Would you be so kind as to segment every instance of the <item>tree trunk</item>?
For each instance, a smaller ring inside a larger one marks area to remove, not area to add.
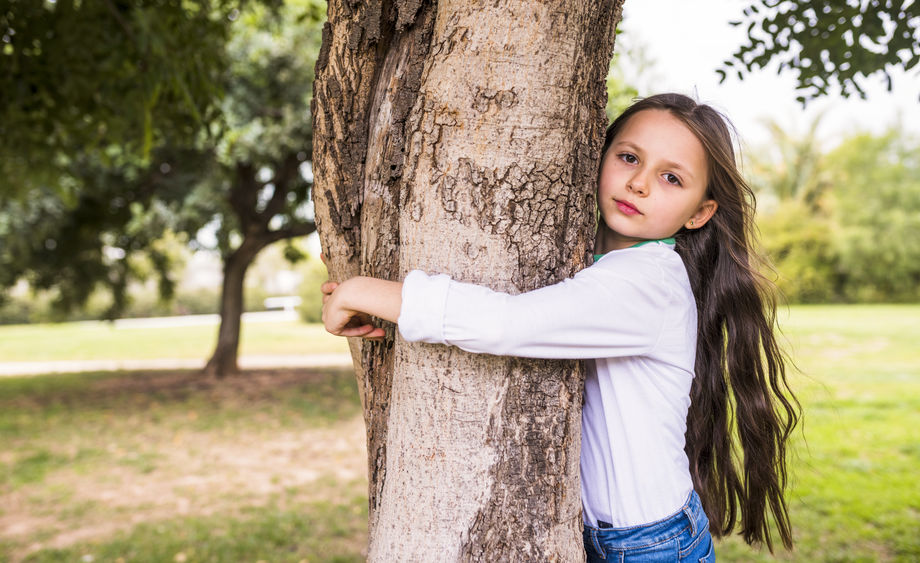
[[[516,293],[565,279],[588,263],[593,241],[596,178],[604,123],[605,83],[621,1],[584,2],[577,0],[482,2],[399,0],[382,4],[331,0],[317,69],[313,112],[316,221],[335,280],[362,273],[397,280],[415,268]],[[583,560],[578,472],[582,375],[578,363],[478,356],[442,346],[408,344],[391,331],[386,342],[364,344],[356,364],[368,432],[371,561],[420,560]]]
[[[220,323],[216,347],[203,372],[205,376],[222,377],[238,373],[238,354],[242,314],[244,305],[243,299],[245,275],[249,266],[257,254],[265,246],[248,240],[228,256],[224,263],[220,310]]]
[[[274,242],[308,235],[317,229],[314,223],[287,219],[280,228],[271,229],[273,219],[284,216],[284,210],[296,186],[300,161],[294,152],[282,156],[274,167],[272,181],[274,188],[272,195],[262,211],[257,211],[257,202],[261,191],[265,184],[257,179],[258,167],[248,162],[237,163],[235,167],[235,182],[227,196],[229,206],[235,214],[243,239],[241,245],[224,257],[224,261],[220,311],[220,324],[215,351],[203,370],[205,376],[222,377],[238,373],[238,357],[245,276],[249,266],[262,250]]]

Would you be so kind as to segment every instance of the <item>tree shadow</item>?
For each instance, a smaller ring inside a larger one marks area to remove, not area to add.
[[[267,369],[243,370],[239,374],[219,379],[205,376],[197,370],[95,372],[78,374],[58,374],[0,379],[0,411],[11,417],[17,411],[31,418],[68,412],[73,414],[100,411],[113,414],[138,413],[155,409],[159,411],[192,408],[220,411],[263,409],[280,409],[320,421],[332,422],[349,418],[361,412],[353,370],[349,368],[330,367],[325,368]]]

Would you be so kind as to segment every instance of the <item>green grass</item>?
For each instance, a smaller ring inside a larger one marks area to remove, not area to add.
[[[0,362],[84,360],[115,360],[208,358],[216,342],[217,326],[203,326],[148,328],[116,328],[114,324],[103,322],[0,326]],[[247,324],[243,322],[240,355],[296,355],[338,353],[348,353],[347,340],[328,334],[320,324],[308,324],[296,322]]]
[[[91,555],[94,561],[360,561],[366,546],[366,489],[363,427],[354,376],[348,368],[317,371],[299,369],[250,372],[220,381],[202,380],[195,371],[108,373],[0,378],[0,561],[80,561]]]
[[[799,561],[920,561],[920,305],[887,306],[798,306],[780,320],[801,373],[791,377],[804,409],[804,418],[794,444],[789,505],[795,533],[796,552],[778,553],[776,558]],[[734,538],[721,544],[720,560],[771,561]]]
[[[365,548],[366,498],[360,408],[353,379],[346,370],[278,370],[250,373],[221,382],[200,381],[193,372],[82,374],[0,379],[0,524],[22,521],[32,528],[19,535],[0,531],[0,561],[79,561],[88,554],[96,561],[359,561]],[[780,319],[799,370],[789,376],[805,410],[792,447],[789,502],[797,550],[775,554],[753,550],[735,536],[718,543],[719,561],[803,561],[807,562],[920,561],[920,306],[814,306],[793,308]],[[274,337],[300,344],[307,330],[293,326]],[[316,473],[302,482],[288,481],[290,475],[304,470]],[[0,329],[0,355],[10,350]],[[56,340],[36,328],[45,345]],[[150,347],[164,344],[144,333]],[[72,536],[74,530],[86,530],[86,536]]]
[[[26,557],[24,561],[37,563],[71,561],[131,561],[169,562],[176,561],[209,561],[218,562],[255,561],[288,562],[314,561],[347,563],[365,560],[355,539],[365,535],[366,498],[357,494],[343,503],[309,503],[284,509],[270,505],[243,509],[238,515],[172,519],[164,522],[138,525],[129,532],[119,533],[104,543],[87,543],[74,545],[67,548],[43,550]]]

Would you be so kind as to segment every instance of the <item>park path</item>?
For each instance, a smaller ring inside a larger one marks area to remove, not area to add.
[[[0,376],[17,376],[59,373],[71,373],[109,371],[131,371],[187,369],[203,369],[207,359],[167,359],[60,361],[32,362],[0,362]],[[348,367],[352,365],[351,356],[347,354],[313,354],[309,355],[275,355],[241,356],[239,362],[240,369],[300,368],[311,367]]]
[[[142,371],[149,370],[204,369],[207,358],[164,358],[160,359],[96,360],[33,361],[23,362],[0,362],[0,376],[22,376],[61,373],[72,373],[110,371]],[[241,356],[238,361],[240,369],[304,368],[325,367],[352,367],[351,355],[345,353],[335,354],[286,355],[261,355]],[[220,320],[219,314],[127,319],[118,319],[111,322],[115,328],[124,329],[161,328],[191,326],[216,326]],[[287,322],[299,320],[299,315],[293,310],[244,312],[241,319],[245,323],[264,323]],[[96,324],[109,321],[88,321],[87,324]]]

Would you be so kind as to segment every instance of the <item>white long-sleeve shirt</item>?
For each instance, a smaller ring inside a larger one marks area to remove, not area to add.
[[[470,352],[537,358],[587,359],[587,368],[582,426],[581,476],[584,522],[595,527],[600,519],[618,528],[650,523],[675,513],[683,504],[693,487],[684,446],[690,387],[693,378],[697,327],[696,307],[684,265],[671,244],[656,242],[608,253],[590,267],[557,284],[519,295],[509,295],[478,286],[453,281],[446,275],[429,276],[419,271],[410,272],[404,281],[398,327],[405,340],[453,345]]]

